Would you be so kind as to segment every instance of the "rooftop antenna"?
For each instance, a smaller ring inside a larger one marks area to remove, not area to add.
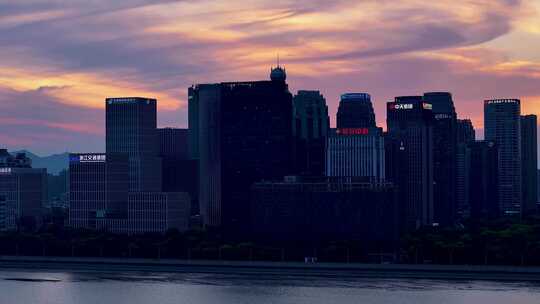
[[[279,52],[277,55],[277,66],[279,69],[280,65],[280,61]]]

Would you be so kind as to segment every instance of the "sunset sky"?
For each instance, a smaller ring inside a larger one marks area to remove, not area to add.
[[[345,92],[367,92],[372,95],[379,125],[385,126],[385,103],[398,95],[420,94],[426,91],[452,91],[460,118],[471,118],[479,130],[483,124],[483,100],[489,98],[522,98],[522,112],[540,114],[540,0],[307,0],[303,1],[281,0],[157,0],[0,0],[0,146],[14,150],[24,148],[40,154],[63,152],[99,152],[104,150],[104,101],[105,97],[140,96],[159,98],[159,126],[187,127],[187,88],[193,83],[267,79],[278,52],[288,74],[288,82],[292,92],[302,89],[318,89],[325,95],[334,121],[339,95]]]

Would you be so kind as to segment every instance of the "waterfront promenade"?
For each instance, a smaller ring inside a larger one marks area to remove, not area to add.
[[[478,280],[533,281],[540,281],[540,267],[492,266],[444,265],[364,264],[329,263],[272,262],[250,261],[222,261],[135,259],[101,258],[40,257],[30,257],[0,256],[0,270],[45,271],[74,272],[162,272],[232,274],[239,275],[246,274],[302,276],[361,278],[367,277],[380,278],[398,278]]]

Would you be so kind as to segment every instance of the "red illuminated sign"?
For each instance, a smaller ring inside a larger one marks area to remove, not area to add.
[[[337,134],[340,135],[368,135],[369,133],[369,129],[367,128],[339,128],[341,129],[337,129]]]

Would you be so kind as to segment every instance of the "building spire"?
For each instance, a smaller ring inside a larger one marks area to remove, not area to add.
[[[270,77],[272,81],[276,81],[285,82],[286,78],[286,74],[285,69],[280,66],[280,61],[279,52],[277,55],[277,67],[271,69],[271,72]]]

